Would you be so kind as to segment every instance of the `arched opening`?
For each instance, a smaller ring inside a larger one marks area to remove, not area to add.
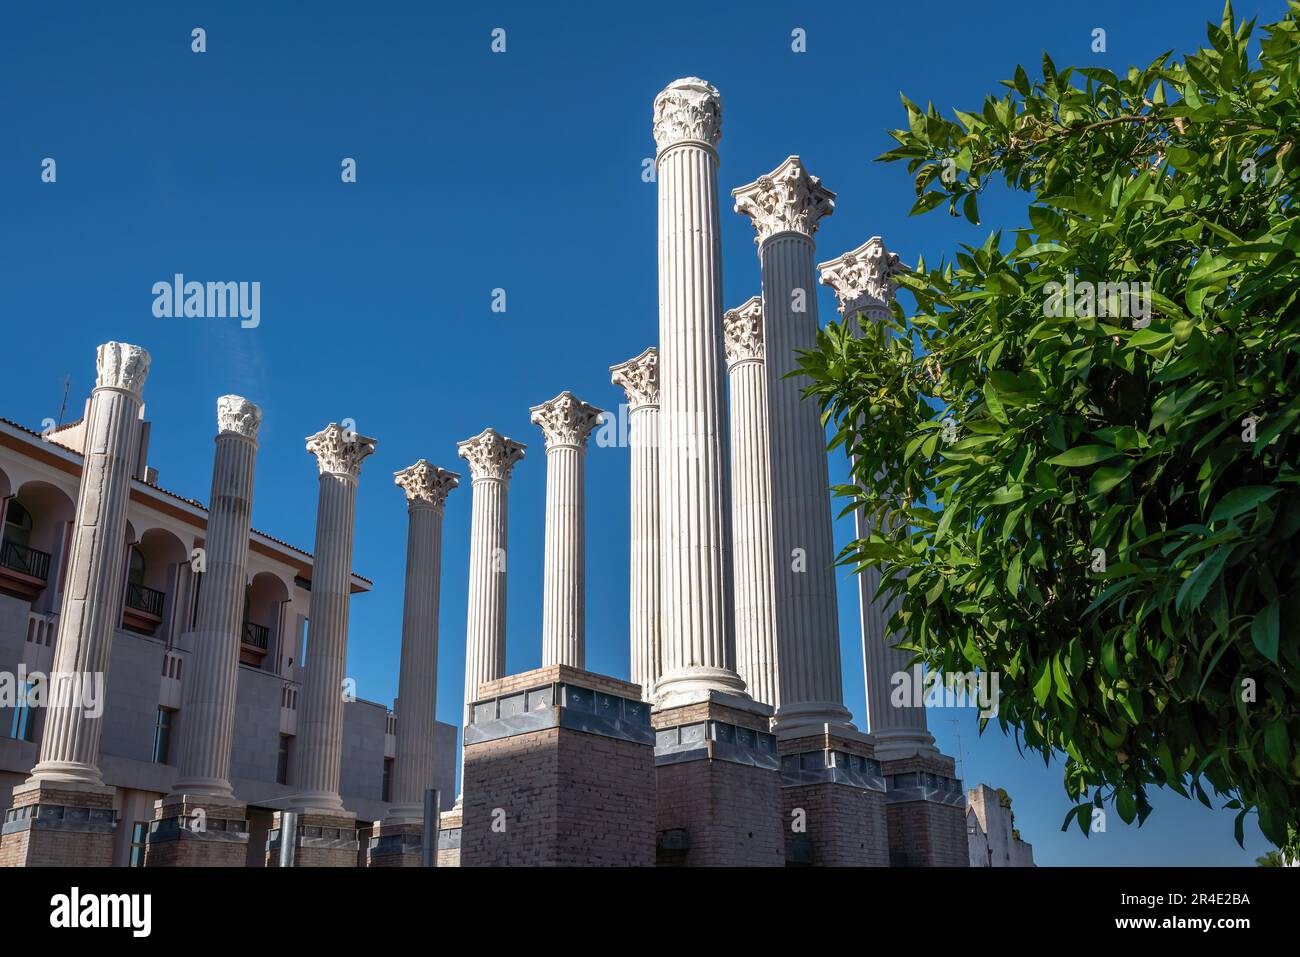
[[[62,567],[69,543],[74,504],[62,490],[46,482],[33,481],[24,484],[17,493],[4,500],[3,531],[0,537],[0,591],[28,600],[36,611],[58,610],[57,594],[62,590]]]
[[[174,610],[179,565],[188,561],[188,550],[174,534],[162,528],[150,528],[128,550],[122,624],[126,629],[166,639],[170,633],[170,619]]]
[[[261,572],[254,576],[246,590],[243,625],[241,636],[240,659],[242,663],[273,670],[282,623],[284,603],[290,598],[288,588],[278,576],[267,572]]]

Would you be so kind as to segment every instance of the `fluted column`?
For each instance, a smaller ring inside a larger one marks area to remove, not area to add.
[[[459,484],[459,475],[421,461],[395,474],[395,484],[404,490],[408,508],[408,530],[395,759],[391,787],[391,804],[387,816],[387,823],[422,821],[424,792],[434,786],[434,734],[436,715],[439,604],[443,519],[447,495]]]
[[[661,649],[663,671],[654,694],[660,708],[710,692],[744,692],[744,683],[736,673],[731,600],[730,527],[725,440],[726,420],[722,347],[722,282],[716,148],[721,136],[721,99],[716,89],[698,77],[676,80],[655,98],[653,131],[657,146],[659,307],[660,313],[661,417],[660,427]]]
[[[659,455],[659,381],[658,350],[652,346],[638,356],[610,368],[612,382],[624,389],[628,402],[630,469],[630,681],[641,686],[643,698],[649,700],[661,670],[659,639],[660,610]]]
[[[229,775],[238,675],[238,662],[247,587],[247,561],[258,432],[262,419],[260,408],[238,395],[224,395],[217,400],[218,429],[205,543],[205,568],[196,606],[194,653],[186,674],[179,770],[171,792],[218,803],[234,801]]]
[[[835,581],[833,528],[825,434],[816,401],[802,399],[807,376],[787,377],[798,365],[797,351],[815,349],[818,327],[813,235],[821,218],[833,210],[834,197],[793,155],[771,173],[735,190],[736,211],[750,217],[756,229],[762,276],[762,308],[765,332],[767,397],[769,406],[775,596],[781,702],[772,725],[782,735],[827,725],[851,729],[851,716],[843,702]]]
[[[602,411],[565,391],[547,402],[531,408],[531,421],[541,427],[545,438],[547,462],[542,632],[542,666],[561,664],[585,670],[585,455],[589,434],[601,421]]]
[[[506,565],[508,489],[513,466],[524,457],[526,446],[489,429],[458,444],[458,455],[468,462],[472,480],[472,500],[463,718],[468,724],[468,711],[482,683],[504,677],[506,644]]]
[[[38,763],[33,767],[30,781],[103,785],[99,759],[103,700],[113,636],[120,619],[125,578],[127,510],[134,458],[137,452],[142,389],[149,370],[150,356],[143,348],[125,343],[109,342],[97,347],[97,377],[86,422],[84,458],[68,559],[66,585],[54,658],[55,685],[47,712]],[[82,694],[86,681],[101,681],[99,697]]]
[[[885,602],[875,598],[882,577],[879,568],[871,565],[859,574],[859,595],[869,732],[877,739],[877,755],[884,759],[904,757],[917,752],[934,752],[934,738],[928,731],[924,706],[891,704],[892,677],[896,674],[910,673],[912,654],[896,648],[897,637],[890,634],[887,625],[899,606],[897,600]],[[878,235],[861,246],[833,260],[820,264],[821,282],[834,289],[841,313],[847,318],[867,321],[887,319],[896,293],[895,277],[902,271],[898,256],[887,250]],[[855,534],[860,540],[869,537],[873,529],[860,508],[855,511]]]
[[[755,700],[775,707],[780,704],[772,542],[772,514],[768,410],[761,298],[754,297],[724,316],[724,332],[730,382],[731,476],[736,645],[737,669]]]
[[[298,736],[291,760],[290,783],[296,787],[295,808],[342,812],[343,808],[339,794],[343,714],[342,686],[345,674],[355,511],[356,487],[363,459],[374,452],[376,441],[333,423],[306,440],[307,451],[316,457],[319,470],[319,492],[310,601],[307,664]]]

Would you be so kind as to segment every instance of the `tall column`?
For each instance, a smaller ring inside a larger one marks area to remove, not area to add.
[[[835,555],[825,433],[817,403],[801,398],[808,377],[787,377],[797,366],[797,351],[815,349],[818,327],[813,235],[821,218],[833,211],[834,195],[792,155],[771,173],[733,191],[737,211],[751,218],[757,233],[762,276],[762,310],[765,324],[767,397],[769,406],[774,560],[781,705],[772,724],[781,737],[824,726],[851,729],[851,715],[843,704],[834,561]]]
[[[375,451],[376,441],[333,423],[307,439],[306,450],[316,457],[319,470],[319,493],[310,602],[307,663],[298,737],[291,759],[290,781],[296,788],[294,807],[342,814],[343,810],[339,789],[342,743],[343,706],[342,687],[345,674],[355,511],[356,487],[363,459]]]
[[[722,343],[722,284],[716,148],[721,136],[721,99],[716,88],[696,77],[675,80],[655,98],[653,131],[657,149],[661,396],[660,506],[661,537],[661,648],[663,671],[654,696],[661,707],[708,692],[743,693],[745,685],[735,671],[732,622]]]
[[[204,581],[197,598],[194,654],[186,676],[179,769],[171,794],[219,803],[234,801],[229,775],[234,724],[239,652],[244,617],[247,583],[247,561],[258,432],[263,417],[259,408],[241,396],[227,395],[217,399],[218,429],[205,543]]]
[[[547,464],[542,633],[542,666],[562,664],[585,670],[585,454],[589,434],[601,421],[602,411],[565,391],[547,402],[531,408],[531,422],[540,426],[545,436]]]
[[[125,577],[127,507],[134,460],[138,447],[141,394],[151,363],[149,352],[138,346],[110,341],[98,347],[96,386],[92,393],[85,431],[84,460],[69,552],[67,580],[54,659],[55,682],[45,724],[38,761],[32,770],[30,781],[99,786],[103,784],[99,761],[103,701],[90,702],[82,692],[89,680],[106,684],[112,641],[121,616]]]
[[[659,453],[659,370],[657,349],[651,346],[638,356],[610,368],[612,383],[624,389],[628,402],[630,469],[630,674],[632,682],[642,687],[642,699],[649,700],[661,670],[659,639],[660,612]]]
[[[779,705],[778,665],[772,543],[772,512],[767,390],[764,351],[762,301],[757,295],[724,316],[724,330],[730,385],[732,515],[737,669],[755,700],[775,707]]]
[[[933,737],[928,731],[924,705],[891,705],[892,676],[910,672],[912,654],[896,648],[897,638],[889,634],[887,625],[897,609],[897,601],[884,602],[875,598],[881,579],[880,568],[871,565],[859,574],[859,592],[868,721],[868,730],[877,741],[876,753],[883,761],[935,750]],[[857,248],[819,266],[821,282],[834,290],[842,316],[862,322],[888,318],[897,288],[894,278],[902,271],[897,254],[888,251],[878,235]],[[861,509],[855,511],[855,535],[860,539],[869,537],[873,529]]]
[[[472,480],[472,508],[468,578],[467,639],[465,661],[464,726],[468,726],[469,709],[482,683],[505,677],[507,511],[509,482],[514,465],[524,457],[526,446],[489,429],[458,444],[458,455],[468,462]]]
[[[434,786],[434,732],[436,719],[439,601],[443,518],[447,495],[459,484],[459,476],[422,460],[395,474],[395,484],[404,490],[408,506],[408,534],[395,758],[388,822],[423,821],[424,792]]]

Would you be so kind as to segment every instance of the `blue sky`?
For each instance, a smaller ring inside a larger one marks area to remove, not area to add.
[[[910,9],[853,3],[522,4],[445,8],[440,3],[7,4],[0,14],[0,316],[4,317],[7,374],[0,387],[0,414],[33,427],[57,414],[64,375],[71,377],[74,415],[92,385],[94,346],[113,337],[145,346],[154,355],[146,399],[162,486],[205,501],[209,490],[215,396],[240,392],[263,406],[254,526],[310,550],[314,533],[315,468],[302,438],[346,416],[379,441],[364,467],[357,506],[355,569],[377,583],[352,605],[349,669],[363,697],[389,702],[396,693],[406,518],[391,473],[422,457],[466,476],[446,511],[439,708],[440,718],[458,723],[463,680],[469,478],[454,444],[489,425],[530,445],[510,490],[509,671],[539,664],[545,450],[529,408],[564,389],[608,410],[622,393],[609,383],[607,367],[639,353],[657,339],[655,186],[641,181],[642,160],[653,155],[652,97],[673,78],[697,74],[719,87],[724,104],[720,184],[725,193],[797,154],[839,196],[817,235],[819,261],[832,258],[878,233],[907,263],[1023,223],[1025,201],[980,203],[984,226],[940,214],[909,218],[912,184],[902,166],[871,161],[891,145],[886,130],[905,122],[898,96],[972,110],[1023,62],[1032,77],[1044,49],[1062,66],[1145,64],[1167,49],[1189,50],[1222,13],[1218,0],[983,5],[936,0]],[[1021,755],[995,728],[979,738],[973,710],[932,711],[933,730],[946,753],[958,753],[967,781],[1006,787],[1039,864],[1248,864],[1267,847],[1252,824],[1244,852],[1232,840],[1232,814],[1167,796],[1141,830],[1110,815],[1109,830],[1086,839],[1059,832],[1068,804],[1057,767]],[[626,450],[593,447],[588,457],[588,667],[627,676],[628,460]],[[151,285],[178,272],[196,280],[261,282],[261,325],[242,330],[235,320],[154,318]],[[724,281],[729,308],[759,291],[753,231],[747,219],[723,208]],[[863,691],[856,583],[842,578],[839,591],[846,702],[863,724]],[[1237,13],[1269,22],[1280,17],[1284,4],[1238,4]],[[191,53],[191,29],[207,30],[207,53]],[[1107,53],[1091,53],[1092,29],[1107,30]],[[57,160],[57,183],[39,180],[44,157]],[[491,30],[506,30],[506,53],[490,52]],[[358,163],[356,184],[342,184],[342,159]],[[507,312],[491,311],[492,289],[505,289]],[[806,30],[807,52],[791,51],[791,31]],[[833,296],[819,290],[822,321],[834,314]],[[837,523],[837,543],[851,537],[851,520]],[[832,482],[847,472],[832,456]]]

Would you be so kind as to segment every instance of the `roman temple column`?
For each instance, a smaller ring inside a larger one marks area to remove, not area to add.
[[[661,549],[661,650],[663,671],[654,696],[661,706],[710,692],[743,693],[744,684],[735,671],[731,602],[731,581],[722,343],[722,271],[717,176],[717,148],[721,135],[721,99],[717,89],[697,77],[675,80],[655,98],[653,131],[657,149],[661,396],[660,508]]]
[[[779,701],[772,543],[772,514],[767,391],[764,355],[762,301],[757,295],[724,316],[724,330],[730,385],[732,521],[737,669],[754,699],[777,708]]]
[[[659,625],[660,620],[659,447],[659,370],[657,349],[651,346],[638,356],[610,368],[612,382],[624,389],[628,402],[628,440],[630,455],[630,671],[631,681],[641,687],[644,699],[649,701],[660,672]]]
[[[761,265],[771,457],[774,576],[781,704],[772,724],[781,737],[827,726],[852,730],[851,715],[843,704],[834,560],[835,556],[825,433],[817,403],[801,398],[807,377],[787,377],[797,366],[797,350],[813,350],[818,330],[813,235],[821,218],[832,213],[835,195],[810,176],[797,156],[791,156],[771,173],[733,191],[736,211],[750,217],[756,230]]]
[[[339,785],[342,743],[343,689],[346,661],[356,490],[362,461],[375,451],[376,441],[333,423],[307,439],[306,450],[316,458],[319,471],[319,492],[309,613],[307,664],[298,734],[291,760],[290,781],[297,789],[294,807],[343,814]]]
[[[876,752],[881,758],[903,757],[920,752],[935,753],[933,736],[928,732],[924,705],[915,705],[911,693],[900,707],[891,704],[892,677],[896,674],[910,674],[912,681],[921,682],[921,668],[911,669],[911,653],[898,650],[886,627],[899,606],[896,600],[886,603],[875,598],[881,579],[880,569],[872,565],[859,574],[859,592],[869,733],[876,739]],[[819,266],[821,282],[834,290],[843,317],[863,322],[888,318],[897,288],[895,278],[902,270],[898,256],[887,250],[878,235],[861,246]],[[855,535],[860,539],[870,536],[872,529],[861,509],[855,512]]]
[[[39,758],[27,781],[15,788],[0,840],[0,861],[31,866],[59,865],[110,866],[114,824],[113,789],[105,787],[99,764],[104,697],[113,636],[121,617],[125,578],[127,509],[135,458],[138,453],[142,391],[151,363],[147,350],[127,343],[109,342],[97,347],[97,375],[87,414],[82,470],[67,562],[67,577]],[[62,807],[58,829],[41,827],[41,818]]]
[[[458,475],[421,460],[395,474],[395,484],[404,490],[408,512],[408,532],[395,758],[391,786],[391,805],[368,854],[370,866],[418,866],[421,862],[421,839],[425,827],[438,828],[439,820],[424,821],[424,792],[434,786],[434,732],[436,717],[439,606],[443,519],[447,495],[460,483]]]
[[[545,437],[547,461],[542,638],[542,666],[566,665],[585,670],[585,455],[589,434],[601,421],[602,411],[565,391],[547,402],[531,408],[531,421],[542,429]]]

